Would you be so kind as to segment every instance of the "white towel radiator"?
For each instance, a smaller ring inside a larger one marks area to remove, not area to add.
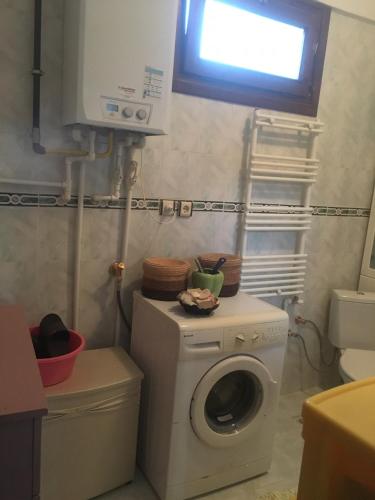
[[[306,234],[310,228],[312,213],[310,203],[312,186],[316,181],[320,161],[316,157],[317,139],[323,130],[323,125],[319,120],[273,115],[255,109],[251,136],[249,168],[247,174],[245,193],[245,203],[240,242],[242,262],[241,281],[241,291],[260,297],[283,296],[299,296],[303,294],[307,260],[307,256],[305,252]],[[263,130],[273,128],[274,133],[292,131],[305,136],[307,140],[306,157],[285,156],[259,153],[258,142]],[[253,185],[258,181],[297,184],[302,186],[301,206],[290,204],[275,205],[273,204],[261,205],[252,204]],[[297,235],[294,253],[286,253],[259,255],[248,255],[248,237],[252,232],[274,232],[290,231]]]

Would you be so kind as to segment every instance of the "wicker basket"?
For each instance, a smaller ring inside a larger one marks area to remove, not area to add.
[[[204,268],[212,268],[221,256],[226,258],[226,263],[220,268],[224,275],[224,281],[220,296],[221,297],[230,297],[236,295],[238,292],[240,284],[241,268],[241,260],[240,256],[236,255],[221,253],[210,253],[208,254],[200,255],[199,260]]]
[[[187,282],[190,265],[188,262],[182,260],[162,258],[153,257],[145,260],[143,264],[143,271],[142,292],[145,297],[161,300],[176,300],[179,293],[187,288]]]

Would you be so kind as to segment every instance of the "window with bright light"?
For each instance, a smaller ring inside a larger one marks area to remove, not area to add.
[[[202,33],[200,44],[200,57],[206,60],[246,69],[297,80],[300,74],[305,34],[303,28],[271,19],[231,5],[219,0],[207,0],[204,11]]]
[[[174,91],[234,102],[313,115],[316,111],[319,95],[329,20],[329,9],[323,5],[304,0],[297,2],[293,0],[181,0],[180,18],[177,34],[174,85]]]

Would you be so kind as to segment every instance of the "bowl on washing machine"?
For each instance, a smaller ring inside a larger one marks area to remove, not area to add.
[[[199,316],[208,316],[212,314],[212,312],[218,308],[220,304],[218,303],[214,306],[212,308],[206,309],[202,309],[200,308],[196,305],[190,305],[186,304],[180,300],[180,304],[187,313],[192,315]]]

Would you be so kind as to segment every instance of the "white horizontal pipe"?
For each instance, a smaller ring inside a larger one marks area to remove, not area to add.
[[[255,288],[249,287],[247,289],[253,292],[271,291],[272,290],[279,291],[277,290],[283,291],[292,289],[296,288],[296,285],[292,284],[294,285],[283,285],[277,286],[279,285],[271,286],[259,287]],[[297,287],[301,286],[302,285],[297,285]]]
[[[273,259],[271,260],[259,262],[244,262],[243,265],[245,267],[255,267],[260,265],[263,266],[272,265],[289,264],[291,265],[295,263],[302,264],[307,263],[307,259],[301,259],[295,260],[297,259],[289,260],[275,260]]]
[[[267,212],[272,213],[270,212],[277,211],[275,212],[283,211],[292,213],[301,212],[311,212],[314,210],[310,207],[292,207],[284,205],[275,205],[277,206],[271,205],[259,206],[254,206],[250,204],[250,205],[247,206],[247,211],[248,209],[249,213],[254,212]]]
[[[0,184],[2,183],[6,184],[23,185],[37,186],[44,187],[42,186],[49,187],[53,187],[62,188],[66,185],[64,183],[60,182],[37,181],[28,180],[12,179],[8,179],[0,178]]]
[[[257,212],[255,213],[249,213],[246,215],[246,219],[252,219],[255,217],[259,219],[267,219],[267,220],[272,218],[281,219],[290,219],[307,220],[311,219],[312,215],[311,213],[261,213]]]
[[[308,256],[308,254],[283,254],[275,255],[258,255],[242,257],[244,261],[256,259],[262,259],[260,260],[267,259],[277,259],[282,258],[282,259],[286,258],[295,259],[299,259],[304,258]]]
[[[275,160],[288,161],[302,162],[309,163],[313,163],[315,164],[320,163],[320,160],[316,158],[309,158],[297,157],[287,156],[277,155],[267,154],[253,153],[255,154],[251,154],[252,158],[271,159]]]
[[[254,275],[241,274],[241,280],[244,281],[248,281],[256,279],[279,278],[292,278],[290,279],[301,277],[303,277],[307,274],[304,272],[300,272],[294,273],[293,272],[289,273],[269,274],[263,275]]]
[[[255,113],[256,118],[272,120],[277,120],[291,123],[295,123],[316,126],[323,127],[324,125],[323,123],[317,120],[306,119],[302,118],[295,118],[283,116],[268,114],[258,110],[256,110]]]
[[[284,213],[268,214],[255,213],[253,214],[248,214],[246,217],[246,222],[250,223],[273,224],[271,223],[281,224],[290,222],[292,224],[306,224],[310,223],[311,219],[311,215],[307,214],[282,214]]]
[[[312,134],[320,134],[324,131],[323,130],[318,128],[309,128],[305,126],[304,126],[281,124],[274,122],[272,123],[264,121],[256,121],[255,124],[256,126],[261,127],[265,126],[278,128],[287,130],[298,131],[304,132]]]
[[[94,202],[111,201],[118,201],[119,199],[120,198],[116,195],[94,195],[93,194],[92,199]]]
[[[301,169],[318,170],[320,166],[316,165],[296,164],[272,161],[267,162],[263,161],[258,161],[254,160],[250,163],[253,165],[263,167],[263,166],[272,167],[290,168]]]
[[[317,176],[317,173],[313,172],[303,172],[287,170],[276,169],[266,168],[256,168],[258,167],[250,169],[253,175],[253,173],[258,174],[264,174],[268,175],[271,174],[275,174],[283,176],[291,176],[289,175],[296,176],[302,178],[313,178]]]
[[[291,226],[279,227],[275,226],[271,227],[265,226],[247,226],[244,228],[248,231],[262,231],[260,232],[267,231],[275,231],[279,232],[284,231],[306,231],[310,229],[310,226],[296,227]]]
[[[248,273],[262,273],[266,272],[266,273],[270,272],[281,271],[285,272],[286,271],[291,271],[306,270],[306,266],[302,265],[294,265],[296,266],[286,267],[285,266],[281,267],[259,268],[258,268],[242,270],[242,274],[244,275]]]
[[[256,297],[262,298],[278,296],[288,296],[299,295],[304,293],[304,290],[302,289],[298,290],[296,290],[287,292],[275,293],[277,292],[272,293],[258,294],[256,294]],[[245,289],[241,289],[241,291],[248,291]]]
[[[269,181],[278,182],[282,182],[303,183],[309,183],[311,184],[316,182],[315,180],[311,179],[306,179],[287,177],[267,176],[255,175],[251,175],[252,180]]]
[[[303,283],[304,282],[304,278],[300,278],[296,279],[273,279],[266,281],[262,280],[258,281],[253,281],[245,280],[243,281],[247,281],[246,285],[254,286],[261,285],[273,285],[278,286],[278,285]]]
[[[302,225],[310,224],[309,223],[309,221],[304,219],[302,220],[295,220],[289,219],[283,218],[285,219],[271,219],[267,220],[261,219],[253,219],[246,221],[250,224],[257,225],[262,225],[267,224],[267,226],[270,226],[269,229],[272,230],[275,228],[282,226],[288,225],[292,225],[298,227]]]

